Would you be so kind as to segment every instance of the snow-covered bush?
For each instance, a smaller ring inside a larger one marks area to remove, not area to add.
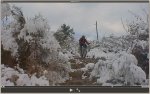
[[[107,57],[106,60],[99,60],[95,65],[90,77],[92,80],[92,78],[96,78],[97,79],[97,83],[99,84],[106,85],[106,83],[109,83],[113,85],[120,85],[118,84],[127,85],[145,85],[146,83],[146,76],[144,72],[141,68],[137,66],[137,62],[138,64],[136,57],[131,54],[129,54],[125,52],[121,52],[119,53],[118,53],[114,55],[113,54],[113,58],[110,56]]]
[[[30,53],[28,57],[29,57],[31,64],[34,60],[37,63],[44,63],[41,65],[44,65],[48,71],[48,72],[46,75],[47,79],[50,81],[50,85],[54,85],[57,83],[61,82],[62,79],[66,79],[65,80],[68,78],[70,66],[68,62],[69,57],[68,54],[65,54],[60,50],[61,48],[59,44],[53,35],[53,32],[50,31],[50,28],[48,22],[40,15],[38,15],[31,19],[29,19],[27,20],[25,25],[18,36],[18,39],[23,40],[23,42],[29,46],[29,51]]]
[[[58,43],[54,37],[51,31],[50,30],[49,24],[47,23],[46,19],[45,19],[40,15],[38,15],[31,19],[27,20],[25,25],[23,29],[21,30],[19,36],[18,34],[18,39],[20,40],[24,40],[22,41],[31,47],[29,48],[31,53],[30,56],[31,57],[35,59],[38,59],[42,61],[42,62],[49,63],[49,61],[53,59],[57,59],[57,49],[61,47],[59,45]]]
[[[92,58],[96,58],[106,60],[104,59],[110,59],[114,57],[115,55],[115,53],[113,52],[107,52],[106,54],[105,49],[98,47],[92,49],[87,53],[87,57]],[[108,58],[108,57],[109,57],[110,58]]]
[[[148,63],[149,61],[147,57],[149,53],[149,21],[148,17],[149,19],[149,15],[145,10],[146,16],[145,14],[146,19],[139,16],[140,15],[134,14],[135,19],[134,20],[129,22],[128,24],[127,22],[128,30],[129,34],[130,32],[131,37],[134,36],[137,38],[131,41],[133,41],[132,45],[133,44],[132,48],[131,49],[131,53],[137,58],[138,62],[138,66],[140,66],[145,72],[148,79],[149,74],[149,70],[148,72],[149,67],[149,63]]]

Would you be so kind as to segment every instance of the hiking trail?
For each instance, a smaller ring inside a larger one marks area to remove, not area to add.
[[[63,83],[59,84],[62,85],[87,85],[85,86],[90,85],[94,85],[94,82],[97,82],[95,80],[91,80],[89,79],[90,73],[92,70],[87,71],[85,72],[82,70],[80,70],[86,66],[86,64],[90,63],[94,63],[94,65],[97,61],[97,59],[91,58],[86,58],[74,57],[74,59],[70,59],[69,61],[71,64],[71,68],[72,70],[69,74],[69,78],[70,76],[69,80],[67,80]]]

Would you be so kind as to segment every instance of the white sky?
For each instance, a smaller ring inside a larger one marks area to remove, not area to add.
[[[10,5],[15,5],[22,8],[24,15],[24,16],[29,18],[40,13],[41,14],[47,19],[51,27],[52,32],[53,31],[55,31],[64,23],[71,26],[74,30],[76,39],[77,39],[83,35],[84,35],[88,38],[87,39],[95,40],[96,38],[96,34],[95,25],[94,25],[97,19],[98,25],[99,37],[102,38],[102,36],[107,36],[111,34],[118,36],[126,34],[126,33],[123,28],[121,21],[121,16],[126,23],[126,20],[130,21],[134,18],[132,14],[127,10],[129,10],[143,17],[145,17],[145,13],[141,10],[144,9],[148,10],[149,6],[148,3],[13,3]]]

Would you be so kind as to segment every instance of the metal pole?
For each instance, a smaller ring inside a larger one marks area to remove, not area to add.
[[[98,33],[97,24],[97,20],[96,23],[96,29],[97,39],[98,41]]]

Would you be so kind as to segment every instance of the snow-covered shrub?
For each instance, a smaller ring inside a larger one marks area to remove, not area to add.
[[[24,69],[19,68],[15,69],[8,67],[6,67],[6,66],[2,64],[1,67],[1,83],[2,81],[1,85],[4,86],[49,86],[49,82],[45,76],[43,76],[39,78],[38,78],[34,75],[31,76],[31,77],[22,70]]]
[[[55,85],[59,83],[61,83],[69,79],[69,73],[71,70],[71,66],[69,61],[68,63],[68,55],[67,58],[60,52],[59,51],[59,56],[58,56],[57,60],[56,60],[52,62],[52,61],[48,64],[47,65],[47,71],[48,71],[45,75],[49,80],[50,81],[50,85]],[[61,53],[61,56],[60,54]]]
[[[129,70],[127,70],[125,77],[125,81],[127,85],[129,82],[129,85],[146,85],[147,84],[148,86],[148,83],[146,83],[146,76],[144,71],[139,67],[133,64],[131,64],[129,68]]]
[[[18,36],[18,39],[20,39],[24,41],[24,43],[29,43],[26,45],[29,45],[29,52],[32,54],[29,54],[29,59],[31,60],[31,64],[35,59],[35,62],[40,63],[44,63],[41,65],[46,65],[44,66],[49,68],[45,68],[49,71],[48,72],[46,76],[51,82],[52,86],[53,85],[57,83],[61,82],[62,79],[66,79],[69,78],[68,76],[70,69],[69,71],[70,66],[68,62],[69,56],[68,54],[65,54],[60,50],[61,48],[59,44],[53,35],[53,32],[50,31],[50,28],[48,22],[40,15],[38,15],[31,19],[27,20],[25,25]]]
[[[140,66],[145,72],[147,76],[148,79],[149,74],[149,70],[148,72],[149,67],[149,63],[148,63],[149,61],[147,57],[149,53],[149,21],[148,17],[149,19],[149,14],[145,13],[147,14],[145,16],[148,18],[146,19],[141,17],[135,14],[134,17],[135,15],[135,19],[132,21],[131,21],[127,24],[128,28],[128,32],[130,33],[131,37],[134,36],[137,38],[131,41],[133,41],[133,45],[131,49],[131,53],[137,58],[138,62],[138,66]]]
[[[27,20],[27,21],[23,29],[21,30],[19,36],[18,34],[18,39],[23,40],[24,44],[27,43],[28,46],[29,44],[29,51],[31,52],[30,57],[34,58],[35,59],[41,60],[41,62],[49,63],[49,61],[53,59],[57,59],[57,57],[56,57],[58,53],[57,54],[57,49],[61,47],[59,45],[58,43],[54,37],[51,31],[50,30],[49,24],[47,23],[46,19],[45,19],[40,15],[38,15],[31,19]]]
[[[121,84],[124,85],[145,85],[146,80],[146,76],[144,72],[141,68],[137,66],[137,59],[131,54],[129,54],[125,52],[121,52],[116,54],[112,58],[108,56],[108,57],[105,61],[103,60],[99,60],[95,65],[90,77],[92,80],[92,78],[96,78],[97,79],[97,83],[100,84],[105,85],[107,83],[111,83],[113,85]]]
[[[103,60],[108,59],[108,56],[110,60],[112,58],[113,58],[115,54],[112,52],[107,52],[106,54],[105,49],[98,47],[97,47],[92,49],[87,53],[87,57],[91,58],[95,58],[102,59]]]

